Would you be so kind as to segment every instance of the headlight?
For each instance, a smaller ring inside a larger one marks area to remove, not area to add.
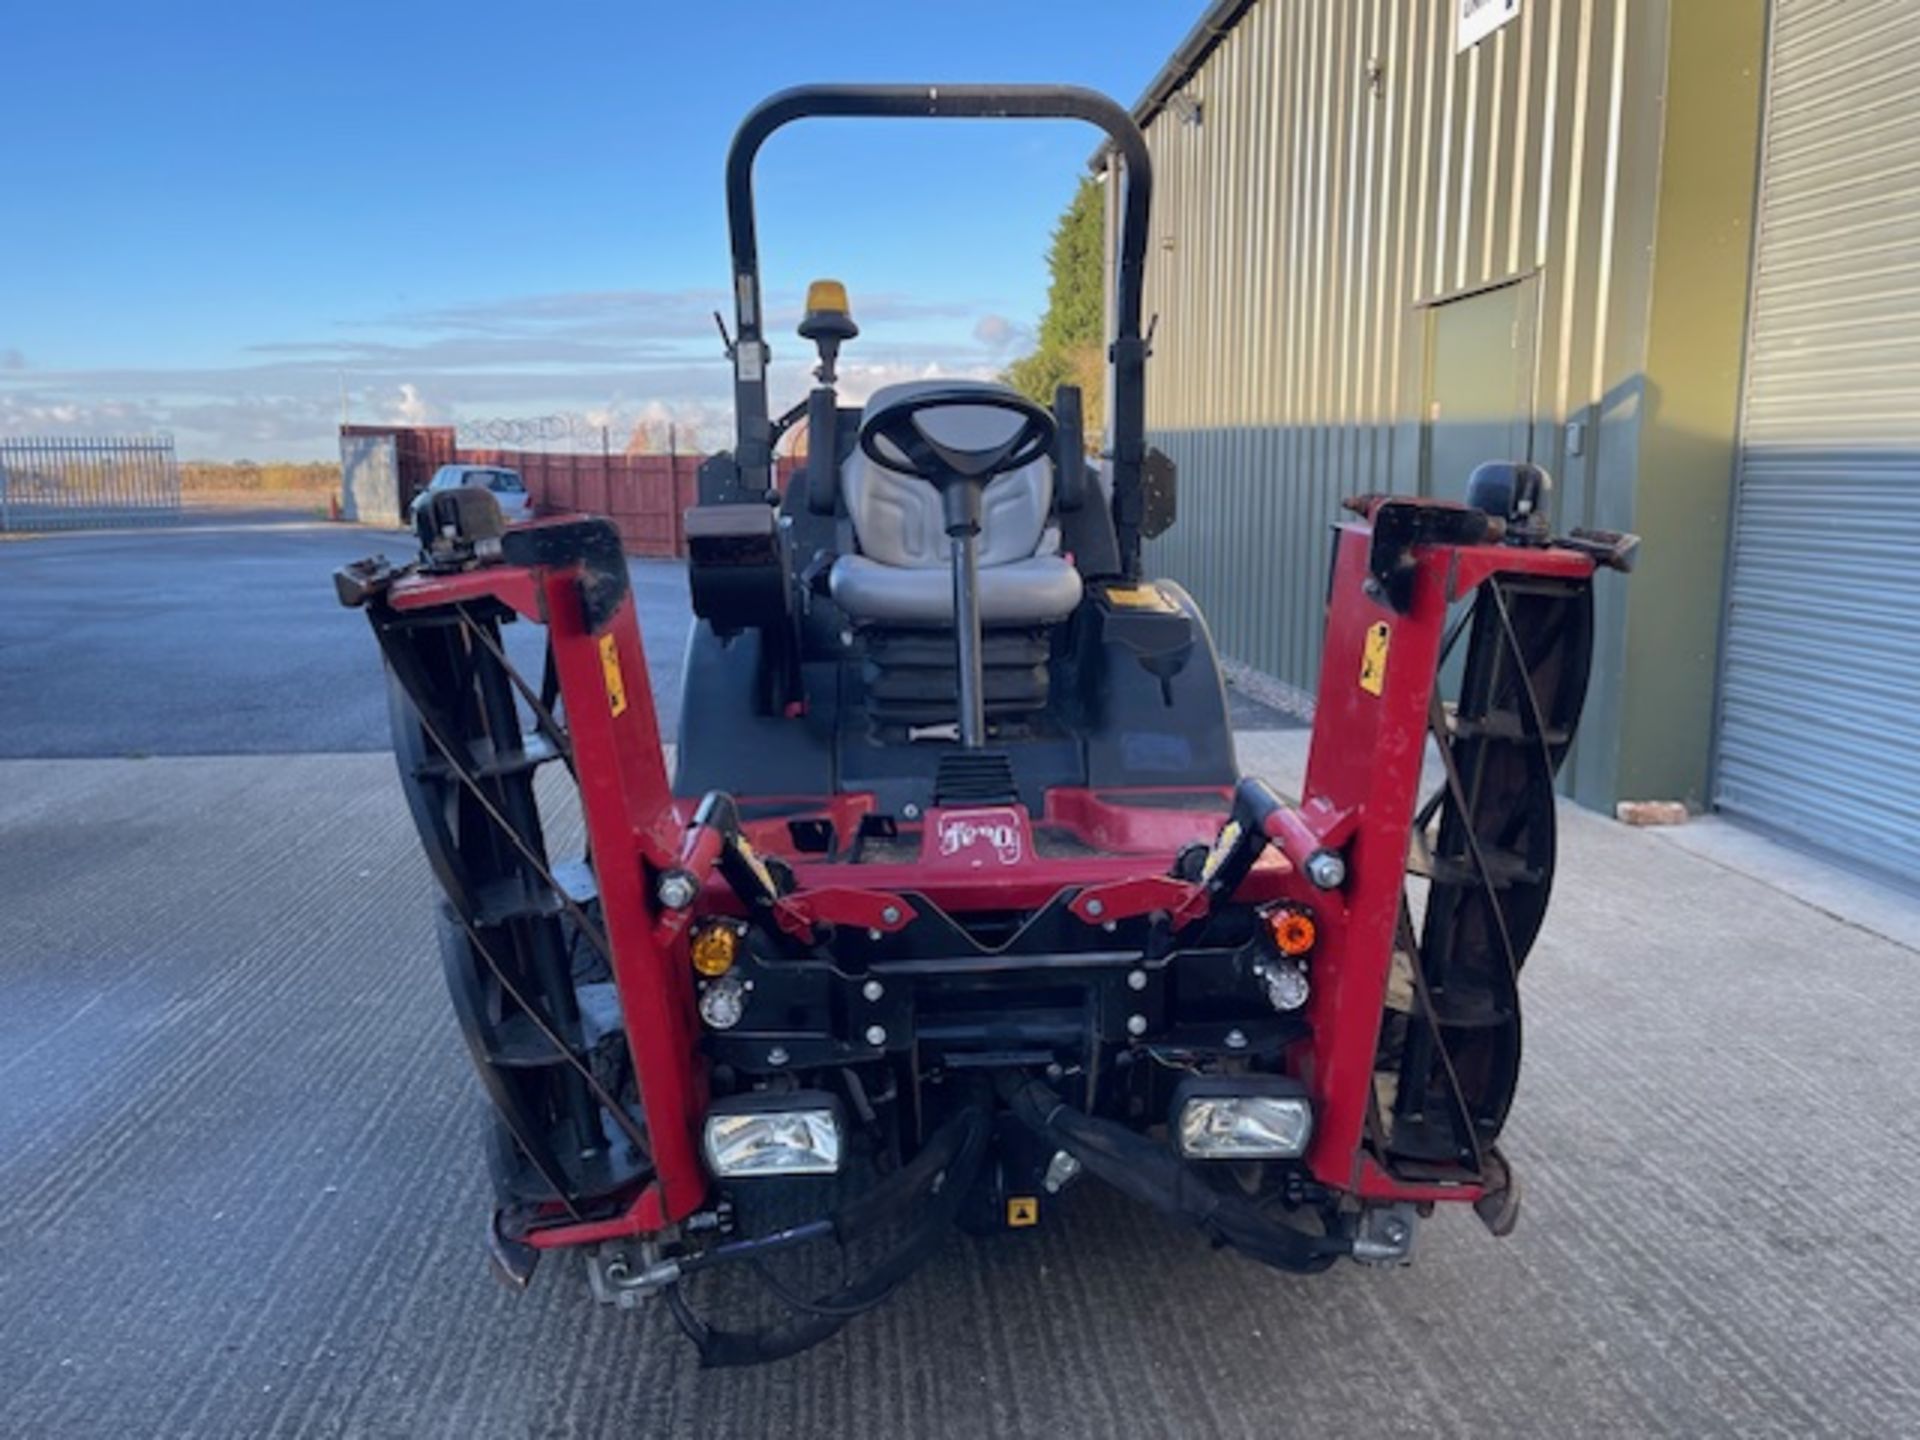
[[[842,1135],[838,1102],[824,1092],[796,1091],[775,1094],[764,1092],[717,1101],[704,1123],[704,1149],[709,1169],[719,1179],[836,1174],[841,1167]]]
[[[1205,1077],[1185,1082],[1176,1090],[1171,1127],[1179,1154],[1190,1159],[1293,1159],[1303,1155],[1312,1136],[1312,1104],[1298,1082],[1282,1077],[1239,1076],[1235,1077]]]

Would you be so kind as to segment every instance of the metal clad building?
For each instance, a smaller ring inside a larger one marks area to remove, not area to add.
[[[1159,315],[1147,385],[1150,438],[1181,465],[1180,525],[1156,546],[1152,563],[1196,592],[1224,653],[1307,697],[1315,686],[1329,528],[1345,496],[1387,490],[1458,496],[1479,459],[1529,457],[1555,475],[1558,524],[1639,530],[1651,537],[1631,581],[1603,581],[1594,695],[1569,779],[1581,800],[1706,796],[1750,254],[1765,7],[1757,0],[1242,0],[1214,5],[1137,105],[1155,165],[1155,239],[1148,258],[1147,313]],[[1476,43],[1457,43],[1461,11],[1510,15]]]
[[[1744,414],[1733,544],[1715,797],[1722,809],[1911,874],[1920,873],[1920,616],[1913,570],[1920,541],[1920,21],[1911,0],[1783,1],[1774,8]]]

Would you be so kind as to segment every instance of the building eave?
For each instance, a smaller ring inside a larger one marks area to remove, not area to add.
[[[1257,0],[1214,0],[1131,107],[1133,119],[1144,130],[1166,107],[1169,102],[1187,83]],[[1089,169],[1104,170],[1110,144],[1102,144],[1089,159]]]

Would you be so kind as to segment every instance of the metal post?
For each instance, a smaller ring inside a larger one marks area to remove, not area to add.
[[[956,627],[960,744],[967,749],[981,749],[986,745],[982,626],[978,602],[977,529],[951,536],[955,623]]]

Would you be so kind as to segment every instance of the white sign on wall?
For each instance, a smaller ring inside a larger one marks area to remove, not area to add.
[[[1520,0],[1456,0],[1456,53],[1463,52],[1518,16],[1520,8]]]

